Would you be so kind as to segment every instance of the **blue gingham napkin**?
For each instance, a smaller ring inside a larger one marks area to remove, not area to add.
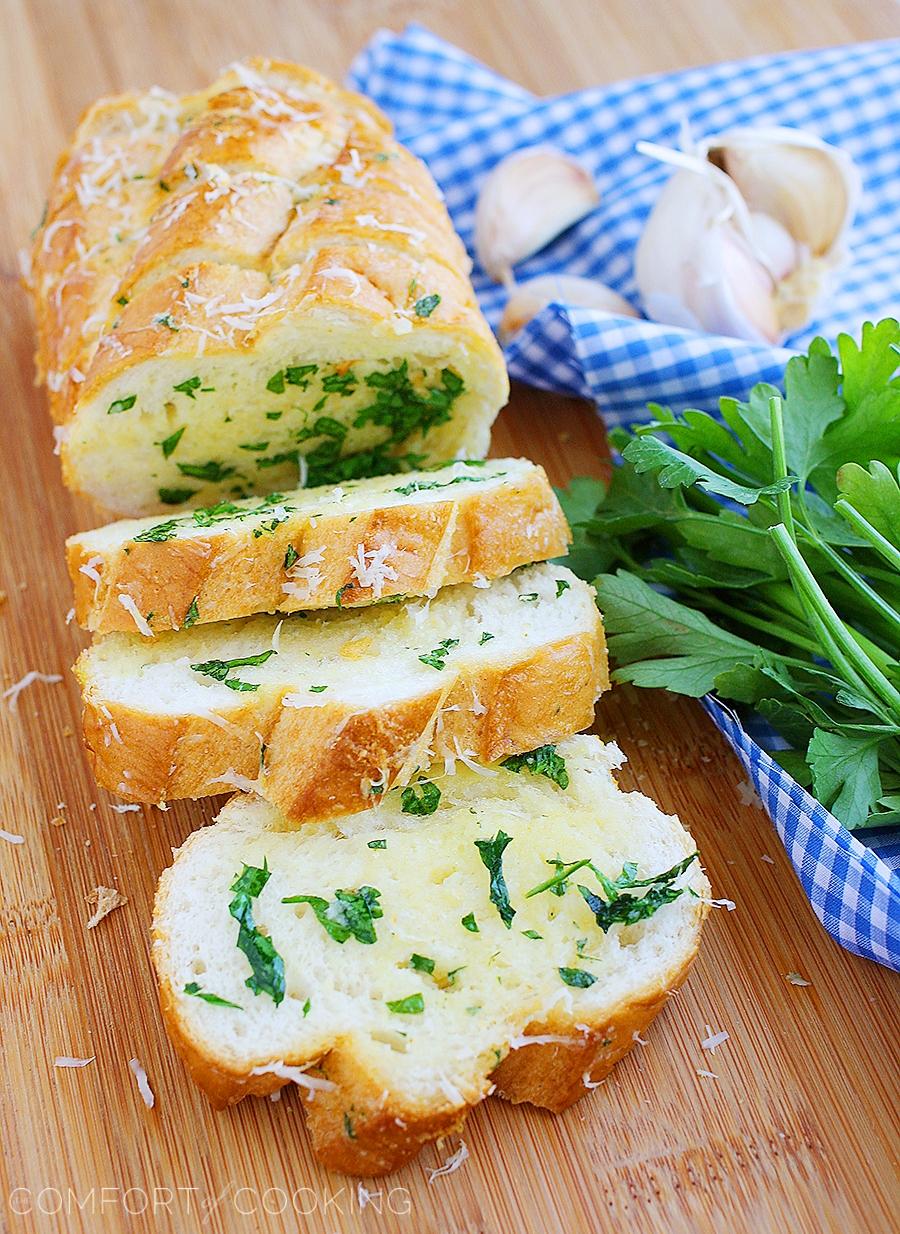
[[[647,418],[647,402],[715,409],[721,394],[743,397],[756,381],[779,382],[792,349],[804,349],[817,334],[858,333],[863,321],[899,312],[900,295],[900,40],[769,56],[632,80],[541,100],[415,24],[401,34],[381,30],[351,65],[349,84],[372,97],[393,119],[400,139],[426,161],[443,191],[454,222],[471,253],[475,206],[480,185],[496,161],[517,148],[544,142],[562,147],[586,163],[601,191],[601,205],[587,218],[515,271],[520,280],[558,270],[599,278],[640,308],[632,270],[635,241],[670,169],[635,153],[638,139],[676,147],[684,124],[698,137],[738,125],[786,125],[808,129],[851,153],[863,176],[864,192],[851,239],[854,263],[840,272],[817,320],[778,349],[554,303],[533,320],[505,349],[510,374],[532,385],[594,399],[610,426]],[[730,710],[709,696],[705,708],[734,749],[771,817],[817,916],[841,946],[900,971],[900,833],[881,833],[861,843],[771,759]],[[496,326],[507,294],[476,265],[472,278],[487,318]]]

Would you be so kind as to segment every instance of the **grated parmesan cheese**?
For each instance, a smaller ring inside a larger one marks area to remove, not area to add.
[[[366,550],[364,544],[358,544],[356,556],[348,558],[352,574],[360,588],[371,588],[375,599],[382,597],[385,581],[396,581],[399,576],[395,568],[388,564],[387,558],[398,549],[396,543],[388,541],[376,549]]]
[[[140,612],[135,602],[131,596],[124,594],[120,594],[117,598],[122,607],[131,615],[139,632],[145,637],[152,638],[153,636],[152,630],[147,620]]]
[[[19,834],[10,832],[0,828],[0,839],[8,843],[16,845],[25,843],[25,837]]]
[[[146,1072],[137,1058],[131,1058],[128,1064],[135,1078],[139,1093],[146,1106],[152,1109],[155,1104],[155,1097],[149,1084]]]
[[[728,1040],[730,1035],[727,1031],[723,1030],[714,1033],[711,1027],[707,1024],[705,1028],[708,1036],[700,1042],[703,1049],[713,1052],[721,1045]]]
[[[87,1057],[61,1056],[57,1056],[54,1061],[54,1066],[61,1069],[71,1069],[82,1068],[95,1061],[95,1056]]]
[[[309,1090],[311,1100],[316,1091],[330,1091],[336,1088],[335,1083],[322,1077],[308,1075],[306,1069],[313,1064],[306,1064],[302,1066],[289,1066],[280,1060],[269,1064],[255,1067],[250,1071],[251,1076],[255,1076],[271,1074]]]
[[[62,676],[58,674],[46,674],[35,670],[31,670],[12,686],[2,693],[2,698],[9,699],[9,709],[14,712],[17,710],[19,694],[36,682],[51,684],[57,683],[63,680]]]
[[[452,1173],[459,1169],[470,1156],[466,1143],[461,1141],[458,1149],[438,1168],[427,1168],[429,1186],[438,1178]]]
[[[244,792],[257,794],[261,794],[261,785],[259,780],[254,780],[235,772],[233,768],[229,768],[226,772],[219,776],[210,779],[205,783],[210,784],[220,783]]]

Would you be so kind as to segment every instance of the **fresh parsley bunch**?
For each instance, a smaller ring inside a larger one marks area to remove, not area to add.
[[[822,338],[787,363],[783,392],[763,382],[754,387],[747,403],[721,398],[721,419],[696,409],[679,416],[653,405],[654,422],[610,435],[622,458],[609,484],[579,478],[561,497],[577,537],[567,564],[597,586],[618,680],[698,697],[708,692],[756,708],[794,748],[770,753],[850,829],[900,824],[900,375],[900,323],[890,319],[864,326],[860,344],[842,334],[835,355]]]

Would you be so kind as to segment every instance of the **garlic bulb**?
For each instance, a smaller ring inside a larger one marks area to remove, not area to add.
[[[574,157],[555,147],[542,145],[519,150],[501,160],[488,176],[479,194],[475,218],[475,251],[480,264],[497,282],[512,282],[512,266],[542,249],[560,234],[593,210],[599,202],[599,193],[589,172]]]
[[[675,165],[678,170],[666,184],[643,231],[635,256],[635,275],[648,315],[664,323],[756,341],[776,342],[808,322],[834,268],[844,258],[844,240],[855,211],[860,179],[849,155],[800,130],[777,128],[736,130],[706,138],[684,153],[640,143],[640,151]]]
[[[637,316],[636,310],[630,303],[604,284],[592,279],[564,274],[547,274],[513,286],[499,325],[499,334],[502,342],[506,343],[549,303],[558,301],[615,315]]]

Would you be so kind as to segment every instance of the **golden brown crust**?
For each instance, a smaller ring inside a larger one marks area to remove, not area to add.
[[[253,59],[225,73],[203,91],[180,97],[160,91],[100,100],[84,115],[69,150],[58,161],[46,214],[33,242],[30,279],[37,319],[37,370],[48,387],[52,417],[62,425],[101,399],[106,385],[149,360],[254,353],[278,327],[321,320],[323,312],[353,325],[396,327],[459,339],[483,364],[484,402],[496,410],[506,395],[502,359],[468,282],[469,261],[427,169],[394,140],[388,120],[368,101],[297,65]],[[63,440],[64,477],[74,488],[86,485]],[[412,311],[418,296],[437,293],[441,301],[427,317]],[[234,307],[264,298],[268,301],[261,315]]]
[[[332,1081],[334,1090],[316,1092],[314,1100],[304,1102],[315,1155],[329,1168],[348,1174],[375,1176],[388,1173],[407,1163],[426,1143],[460,1129],[470,1109],[491,1091],[513,1103],[529,1102],[557,1113],[567,1108],[598,1084],[634,1045],[666,1003],[669,995],[685,981],[699,946],[701,926],[709,907],[697,900],[692,947],[677,966],[654,985],[621,1002],[598,1024],[586,1024],[580,1014],[577,1025],[560,1017],[526,1026],[524,1036],[569,1037],[569,1042],[541,1042],[510,1050],[491,1075],[484,1077],[480,1094],[460,1108],[448,1102],[432,1108],[393,1107],[362,1069],[336,1047],[309,1073]],[[292,1082],[273,1074],[255,1076],[221,1067],[194,1039],[178,1008],[178,1001],[166,980],[159,980],[160,1007],[167,1033],[194,1081],[219,1110],[250,1095],[266,1095]],[[283,1059],[287,1065],[307,1066],[308,1059]],[[165,893],[163,881],[157,894],[157,914]],[[165,941],[158,930],[154,940]]]
[[[299,511],[264,535],[255,534],[258,522],[236,522],[226,529],[213,527],[204,535],[158,542],[142,542],[121,538],[106,552],[94,553],[79,535],[67,541],[67,563],[74,590],[76,621],[94,633],[134,632],[134,619],[118,600],[121,595],[130,596],[141,614],[153,613],[150,624],[155,633],[179,628],[196,600],[196,622],[216,622],[260,612],[293,612],[334,606],[339,591],[342,607],[364,606],[379,598],[403,595],[422,596],[447,585],[506,575],[520,565],[563,555],[569,542],[566,520],[542,468],[534,467],[519,481],[485,489],[474,484],[459,498],[316,516]],[[351,565],[361,547],[367,553],[389,543],[397,546],[390,558],[398,578],[385,580],[380,596],[360,585]],[[291,595],[283,590],[290,577],[283,564],[290,547],[299,559],[322,548],[324,555],[317,567],[321,579],[311,588],[296,587]]]
[[[440,680],[428,695],[358,711],[337,702],[305,709],[282,706],[286,689],[267,687],[247,696],[225,717],[148,713],[104,699],[87,677],[83,656],[74,667],[84,694],[83,731],[90,762],[98,783],[131,802],[148,802],[215,795],[229,786],[210,782],[228,773],[255,781],[260,774],[260,742],[265,746],[261,791],[286,817],[296,823],[333,817],[373,805],[372,783],[405,781],[418,765],[429,762],[424,753],[440,716],[446,748],[468,750],[477,761],[488,762],[559,740],[592,724],[596,696],[609,685],[605,639],[599,614],[592,614],[593,629],[548,645],[526,658]],[[479,715],[472,708],[473,690],[484,710]]]

